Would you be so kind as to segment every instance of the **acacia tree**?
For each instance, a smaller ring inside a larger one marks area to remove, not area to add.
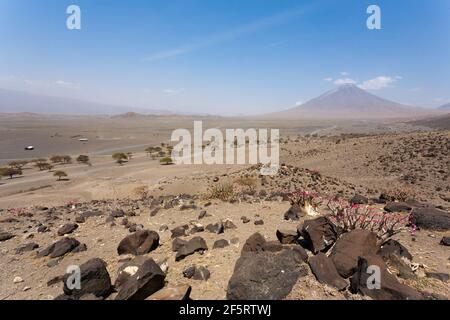
[[[69,175],[66,172],[62,171],[56,171],[54,174],[54,176],[58,177],[58,181],[62,180],[61,179],[61,178],[66,177]]]
[[[123,153],[114,153],[112,156],[112,158],[120,165],[124,165],[122,164],[128,160],[128,158],[127,154]]]
[[[21,160],[19,161],[13,161],[8,163],[8,166],[15,169],[22,170],[23,167],[27,164],[28,164],[28,161],[26,160]]]
[[[165,157],[160,160],[160,164],[165,165],[169,165],[173,164],[173,162],[172,158],[168,157]]]
[[[90,161],[89,156],[85,155],[81,155],[77,157],[76,161],[79,163],[86,164],[90,164]]]
[[[22,175],[22,170],[13,168],[4,168],[0,170],[1,175],[7,177],[9,176],[11,180],[16,175]]]
[[[35,166],[39,168],[40,171],[47,170],[48,170],[51,165],[51,164],[47,162],[47,159],[42,158],[34,161],[35,162]]]

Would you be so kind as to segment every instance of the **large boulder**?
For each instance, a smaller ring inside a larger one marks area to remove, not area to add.
[[[314,219],[305,221],[302,225],[298,227],[298,232],[305,240],[308,246],[313,253],[324,252],[328,250],[334,243],[337,239],[339,235],[339,231],[337,227],[326,217],[321,217]]]
[[[153,259],[147,259],[138,269],[126,282],[122,284],[115,299],[116,300],[144,300],[159,290],[164,287],[165,274]]]
[[[285,220],[289,220],[296,221],[300,219],[302,217],[306,216],[306,212],[299,206],[300,205],[294,204],[285,212],[284,217]]]
[[[450,246],[450,237],[443,237],[440,242],[441,245],[446,246]]]
[[[445,231],[450,230],[450,213],[446,211],[440,210],[433,207],[425,207],[421,208],[417,208],[413,209],[412,214],[412,220],[415,225],[420,228],[437,231]]]
[[[204,251],[208,250],[207,244],[206,243],[204,239],[200,237],[195,237],[191,239],[187,242],[187,243],[181,246],[178,250],[176,256],[176,261],[179,261],[190,255],[191,255],[198,251]]]
[[[377,245],[377,237],[375,233],[367,230],[356,229],[344,234],[341,238],[338,239],[332,251],[331,257],[340,275],[345,278],[350,277],[356,270],[358,266],[358,257],[368,255],[376,254],[380,248]]]
[[[64,225],[59,229],[58,229],[57,233],[59,236],[63,236],[67,234],[70,234],[78,228],[78,224],[69,223]]]
[[[311,257],[308,262],[311,269],[313,273],[319,282],[323,283],[336,288],[341,291],[345,289],[348,285],[347,281],[339,275],[334,264],[332,260],[323,253],[320,253],[315,256]]]
[[[284,298],[289,294],[299,277],[307,275],[307,271],[303,263],[302,257],[296,250],[286,249],[279,252],[273,252],[261,250],[255,251],[249,251],[243,250],[240,257],[235,264],[234,272],[228,283],[227,294],[227,299],[232,300],[279,300]]]
[[[133,276],[136,274],[139,269],[148,259],[147,257],[143,256],[137,256],[131,260],[124,263],[120,266],[117,272],[117,277],[114,286],[117,290]]]
[[[126,254],[132,254],[137,256],[146,254],[156,249],[159,245],[159,236],[157,232],[148,230],[140,230],[126,237],[120,242],[117,250],[119,255]]]
[[[416,290],[399,282],[394,275],[390,274],[382,258],[376,255],[370,255],[363,257],[359,257],[357,270],[351,279],[351,291],[356,294],[357,293],[370,297],[376,300],[420,300],[424,297]],[[373,272],[373,267],[378,267],[380,272],[379,279],[376,279],[375,275]],[[379,287],[370,287],[369,284],[373,285],[376,283]],[[368,269],[372,266],[371,270]]]
[[[64,286],[64,294],[71,297],[74,299],[78,299],[87,294],[92,294],[97,297],[105,298],[112,292],[111,280],[107,268],[106,262],[98,258],[95,258],[88,261],[80,266],[80,288],[74,288],[68,286],[72,284],[71,279],[75,276],[70,273],[66,274],[63,278]]]

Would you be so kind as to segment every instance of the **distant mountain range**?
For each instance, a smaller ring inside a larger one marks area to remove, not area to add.
[[[445,110],[446,112],[446,110],[450,111],[450,103],[446,103],[448,104],[445,104],[439,107],[438,109],[441,110]]]
[[[140,112],[138,113],[157,115],[170,114],[170,112],[163,110],[150,110],[135,108],[128,106],[122,106],[103,104],[68,98],[47,96],[19,91],[0,89],[0,112],[5,113],[20,113],[24,112],[33,113],[76,115],[111,115],[129,112]]]
[[[277,118],[296,119],[296,118],[307,119],[315,118],[320,119],[375,119],[412,117],[430,115],[438,113],[436,110],[410,106],[387,100],[372,94],[352,84],[347,84],[341,86],[307,102],[297,107],[285,111],[274,113],[267,115],[273,118]]]

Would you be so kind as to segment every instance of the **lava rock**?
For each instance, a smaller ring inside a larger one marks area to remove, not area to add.
[[[313,253],[323,252],[328,250],[334,243],[337,239],[339,235],[339,231],[337,227],[326,217],[321,217],[314,219],[305,221],[302,226],[298,227],[298,232],[304,239],[306,243]]]
[[[426,275],[429,278],[431,278],[439,280],[443,282],[445,282],[449,281],[450,277],[449,274],[445,273],[439,273],[427,272]]]
[[[229,246],[229,241],[224,239],[220,239],[220,240],[215,241],[213,245],[213,249],[224,248]]]
[[[411,261],[413,257],[412,256],[406,248],[397,241],[392,239],[390,239],[384,243],[381,247],[378,253],[378,254],[382,256],[383,258],[388,256],[391,254],[395,254],[399,256],[407,259]]]
[[[225,228],[221,220],[220,222],[219,222],[215,224],[210,224],[206,226],[206,230],[207,230],[212,233],[220,234],[224,233]]]
[[[68,287],[72,274],[70,273],[66,274],[63,279],[64,285],[64,294],[73,298],[74,299],[78,299],[87,294],[92,294],[97,297],[106,298],[112,291],[111,279],[107,270],[107,266],[106,262],[99,258],[95,258],[88,261],[80,266],[81,275],[81,281],[79,289],[73,289]]]
[[[15,237],[16,236],[8,232],[2,231],[0,231],[0,242],[3,242],[11,239]]]
[[[68,223],[70,224],[66,224],[60,228],[57,232],[58,235],[60,236],[64,236],[64,235],[73,233],[73,231],[74,231],[79,227],[78,224],[74,224]]]
[[[159,245],[159,236],[157,232],[148,230],[143,230],[135,232],[135,233],[124,238],[119,244],[117,251],[119,255],[125,254],[142,255],[146,254],[156,249]]]
[[[311,269],[313,273],[319,282],[329,285],[341,291],[345,289],[348,285],[346,280],[340,276],[332,260],[323,253],[318,253],[317,255],[310,258],[308,262]]]
[[[341,238],[338,239],[332,251],[331,257],[340,275],[346,278],[350,277],[358,268],[358,257],[363,256],[376,254],[379,249],[377,245],[377,234],[367,230],[356,229],[344,234]]]
[[[440,242],[440,244],[446,246],[450,246],[450,237],[443,237]]]
[[[189,300],[190,294],[192,289],[191,286],[187,285],[181,285],[177,286],[169,286],[162,289],[153,294],[148,298],[145,300],[150,300],[171,301],[180,301]]]
[[[350,201],[350,203],[354,205],[357,204],[357,205],[368,204],[368,198],[363,196],[359,194],[355,194]]]
[[[413,209],[412,214],[412,220],[415,225],[419,228],[421,228],[436,231],[445,231],[450,230],[450,213],[446,211],[441,210],[431,207],[426,207],[424,208],[417,208]]]
[[[389,273],[385,264],[382,258],[376,255],[371,255],[364,257],[359,257],[357,270],[351,279],[351,289],[352,293],[358,293],[372,298],[376,300],[419,300],[423,299],[422,294],[410,287],[400,283],[395,276]],[[375,289],[367,286],[372,281],[373,272],[369,272],[369,266],[377,266],[380,271],[380,275],[379,282],[375,283],[380,287]]]
[[[165,274],[158,265],[153,259],[147,259],[139,268],[136,273],[129,278],[120,288],[116,297],[115,300],[144,300],[159,290],[164,287]]]
[[[191,255],[198,251],[203,251],[208,250],[207,244],[206,243],[204,239],[200,237],[194,237],[185,244],[178,249],[176,256],[176,261],[179,261],[190,255]]]
[[[17,253],[15,254],[23,254],[21,253],[32,251],[40,247],[39,246],[39,245],[35,243],[29,243],[21,245],[20,246],[16,248],[15,252]]]
[[[174,238],[180,237],[187,236],[187,231],[189,228],[189,226],[188,225],[185,225],[177,227],[175,229],[171,230],[172,235],[171,236],[172,240]]]
[[[291,244],[296,243],[299,237],[298,233],[297,231],[285,230],[279,230],[281,229],[277,230],[276,235],[281,244]]]
[[[172,250],[173,252],[177,252],[181,247],[187,244],[187,241],[183,240],[179,238],[175,238],[172,243]]]
[[[404,202],[389,202],[384,208],[385,211],[390,212],[402,212],[409,213],[412,209],[412,207],[408,204]]]

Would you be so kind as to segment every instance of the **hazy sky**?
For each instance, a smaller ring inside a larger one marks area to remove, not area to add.
[[[339,0],[308,1],[294,0],[61,0],[0,0],[0,87],[130,106],[188,112],[231,114],[261,113],[288,108],[317,96],[341,83],[353,82],[375,94],[400,102],[428,107],[440,105],[450,101],[450,0],[391,0],[387,1]],[[71,3],[81,6],[82,30],[67,30],[66,25],[66,9]],[[367,8],[371,4],[380,5],[382,12],[382,30],[368,30],[366,26]]]

